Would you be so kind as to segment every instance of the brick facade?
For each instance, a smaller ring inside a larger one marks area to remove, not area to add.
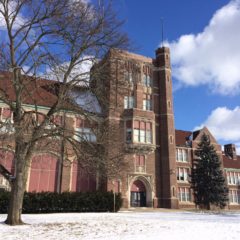
[[[62,142],[55,148],[55,152],[47,148],[41,157],[43,164],[34,168],[29,167],[29,178],[27,190],[78,191],[113,190],[122,194],[124,207],[152,207],[175,208],[194,208],[193,198],[189,182],[189,177],[194,157],[194,153],[203,133],[208,135],[220,158],[230,191],[230,201],[228,207],[232,209],[240,208],[240,194],[239,190],[240,180],[240,156],[236,155],[235,146],[231,144],[225,146],[224,152],[207,128],[194,132],[175,130],[174,121],[170,51],[166,46],[156,50],[154,59],[149,58],[124,51],[113,49],[93,68],[93,72],[99,68],[103,69],[102,75],[91,79],[90,86],[97,91],[101,91],[103,97],[98,99],[102,110],[100,119],[104,124],[106,132],[103,139],[106,151],[106,159],[110,165],[107,171],[107,178],[101,178],[101,172],[91,175],[87,174],[84,168],[76,163],[74,156],[70,150],[68,161],[63,162],[62,154],[67,146]],[[71,133],[80,128],[89,127],[89,123],[85,122],[84,117],[69,111],[61,116]],[[0,161],[9,171],[13,171],[12,163],[13,155],[8,149],[7,153],[1,153]],[[1,104],[1,119],[11,117],[4,104]],[[33,173],[38,177],[39,186],[35,186],[31,177]],[[0,177],[0,187],[7,183]],[[43,176],[39,173],[45,169],[49,171]],[[53,164],[44,168],[44,162]],[[10,139],[8,145],[12,146]],[[111,168],[116,171],[111,172]]]

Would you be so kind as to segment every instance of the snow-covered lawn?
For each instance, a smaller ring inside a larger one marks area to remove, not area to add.
[[[162,239],[167,240],[171,239],[211,240],[219,240],[240,239],[240,213],[228,213],[216,214],[168,211],[160,211],[149,212],[130,212],[108,213],[76,213],[54,214],[34,214],[23,215],[23,219],[28,225],[18,226],[12,227],[8,226],[3,223],[7,215],[0,214],[0,239],[9,240],[7,239],[15,240],[20,239],[24,240],[47,239],[61,240],[74,239],[86,239],[90,240],[95,239],[111,239],[115,240],[119,239],[132,239],[137,240],[142,239],[147,240],[154,239]]]

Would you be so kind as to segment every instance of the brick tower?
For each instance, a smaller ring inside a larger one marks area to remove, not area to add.
[[[165,47],[161,47],[156,50],[155,71],[155,75],[158,79],[159,83],[159,97],[160,105],[159,103],[160,110],[159,115],[160,147],[160,159],[156,159],[156,168],[157,179],[156,184],[158,203],[158,207],[171,208],[178,208],[177,188],[176,173],[176,165],[175,154],[176,150],[175,143],[175,135],[174,118],[173,107],[172,84],[171,73],[170,56],[170,52],[169,48]]]

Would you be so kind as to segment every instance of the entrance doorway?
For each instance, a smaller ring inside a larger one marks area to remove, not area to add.
[[[146,207],[146,190],[145,186],[142,181],[138,180],[137,180],[133,182],[131,189],[131,197],[130,201],[131,203],[131,207]]]

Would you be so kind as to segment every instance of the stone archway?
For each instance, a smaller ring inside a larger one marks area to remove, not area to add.
[[[139,178],[135,178],[130,185],[129,193],[130,201],[130,207],[151,207],[152,205],[152,192],[150,184],[146,179],[142,177],[137,177]]]
[[[131,187],[130,200],[131,207],[146,207],[146,189],[144,184],[139,180],[135,180],[132,185]]]

